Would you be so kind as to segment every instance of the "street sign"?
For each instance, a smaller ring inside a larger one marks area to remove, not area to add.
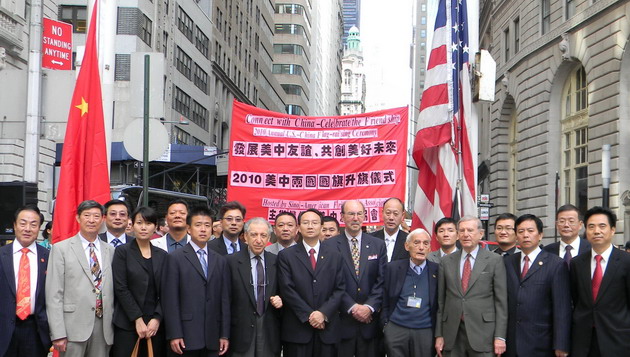
[[[494,203],[488,202],[489,203],[478,202],[477,206],[479,207],[490,208],[494,207]]]
[[[67,23],[57,21],[47,18],[43,18],[42,53],[42,67],[57,70],[72,70],[72,25]]]
[[[483,207],[479,209],[479,219],[483,221],[485,221],[489,220],[489,208],[485,208]]]
[[[488,197],[491,195],[487,194],[481,194],[479,197],[479,201],[485,203],[489,202],[490,198]]]

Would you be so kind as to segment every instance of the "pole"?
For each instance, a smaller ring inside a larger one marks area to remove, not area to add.
[[[24,148],[24,181],[38,184],[39,146],[41,105],[40,101],[41,97],[41,52],[42,30],[42,6],[43,2],[40,0],[32,0],[31,7],[29,46],[30,47],[28,64],[27,111]]]
[[[560,180],[558,171],[557,173],[556,171],[555,178],[555,208],[554,212],[557,212],[559,207],[559,180]],[[557,230],[557,226],[558,225],[554,224],[554,242],[558,242]]]
[[[143,206],[148,207],[149,198],[148,196],[149,174],[149,95],[150,57],[148,54],[144,56],[144,97],[143,126]]]
[[[601,172],[602,180],[602,206],[605,208],[609,208],[609,197],[610,175],[610,157],[611,159],[610,148],[611,148],[610,144],[604,144],[602,147],[602,174]]]

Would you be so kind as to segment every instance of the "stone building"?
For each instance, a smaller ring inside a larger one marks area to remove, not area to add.
[[[341,89],[341,99],[340,103],[341,115],[350,115],[364,113],[365,109],[366,86],[364,69],[363,56],[358,28],[354,26],[350,28],[342,62],[342,67],[343,77]]]

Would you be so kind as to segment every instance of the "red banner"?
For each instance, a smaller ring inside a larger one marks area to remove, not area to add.
[[[287,211],[297,214],[309,208],[315,208],[338,219],[340,215],[340,206],[345,200],[360,199],[367,209],[366,225],[382,223],[381,210],[383,201],[391,197],[404,198],[406,183],[408,108],[404,107],[348,116],[326,117],[303,117],[268,111],[234,101],[230,144],[228,180],[228,201],[237,200],[246,206],[248,217],[261,216],[273,222],[278,212]]]

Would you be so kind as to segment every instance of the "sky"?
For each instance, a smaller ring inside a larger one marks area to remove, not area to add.
[[[361,5],[361,26],[360,31],[366,77],[366,108],[368,112],[382,109],[399,107],[408,105],[411,100],[411,85],[410,48],[412,41],[412,0],[391,0],[387,1],[371,0],[362,0]]]

